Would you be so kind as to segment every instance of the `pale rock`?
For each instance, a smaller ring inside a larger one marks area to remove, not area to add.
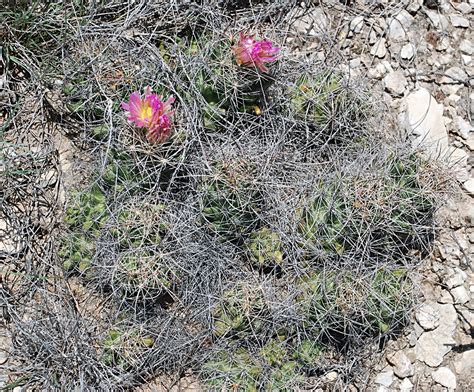
[[[448,37],[442,36],[437,43],[436,48],[437,51],[444,51],[448,49],[451,45],[450,46],[450,41]]]
[[[469,14],[472,10],[472,6],[466,2],[463,2],[459,3],[452,3],[455,8],[463,14]]]
[[[414,57],[415,53],[415,49],[413,45],[414,44],[408,43],[402,47],[401,52],[400,54],[402,59],[409,60],[410,60]]]
[[[393,370],[389,369],[383,371],[377,375],[374,381],[374,383],[388,388],[393,382],[393,378],[394,374]]]
[[[373,56],[380,58],[384,58],[387,52],[386,43],[386,42],[385,38],[381,38],[375,43],[370,52]]]
[[[440,315],[439,324],[437,328],[431,331],[427,331],[422,334],[418,340],[415,347],[417,359],[432,367],[436,367],[441,364],[445,355],[449,352],[456,343],[453,337],[457,326],[457,312],[453,305],[449,304],[434,304],[437,308]]]
[[[313,8],[310,12],[302,11],[296,11],[295,16],[296,22],[292,26],[295,32],[315,36],[320,33],[324,33],[327,31],[329,23],[327,16],[322,8]]]
[[[471,123],[465,120],[461,117],[457,118],[458,129],[458,133],[463,139],[467,140],[472,132],[474,132],[474,126],[471,125]]]
[[[447,388],[452,390],[456,388],[456,377],[452,371],[449,368],[445,367],[441,367],[436,370],[437,371],[432,372],[432,379],[437,383]]]
[[[360,33],[364,25],[364,17],[360,16],[356,16],[355,18],[351,20],[349,27],[350,30],[355,33]]]
[[[467,277],[467,274],[462,270],[458,268],[456,268],[452,270],[452,271],[445,280],[444,282],[446,286],[450,289],[463,285]]]
[[[417,12],[421,7],[423,3],[423,0],[414,0],[410,1],[406,8],[408,12],[412,13],[413,14]]]
[[[349,61],[349,66],[351,69],[358,68],[361,66],[361,60],[360,58],[356,58]]]
[[[430,156],[442,156],[447,152],[448,146],[448,134],[444,123],[443,114],[444,109],[442,104],[438,103],[425,88],[420,88],[410,94],[405,98],[405,102],[407,110],[405,116],[405,125],[408,131],[413,136],[413,143],[414,147],[424,147]]]
[[[463,64],[467,66],[470,66],[472,61],[472,57],[467,55],[463,55],[462,53],[461,57]]]
[[[456,304],[460,304],[462,305],[466,303],[470,300],[470,296],[469,293],[464,286],[459,286],[457,287],[452,289],[451,292],[452,295]]]
[[[443,15],[434,10],[425,10],[426,14],[435,28],[439,30],[445,30],[449,27],[449,23],[446,17]]]
[[[470,100],[470,112],[472,117],[474,117],[474,92],[472,94],[471,92],[469,96]]]
[[[471,195],[474,195],[474,179],[472,178],[463,183],[463,187],[466,192]]]
[[[400,388],[400,392],[411,392],[413,389],[413,385],[409,378],[405,378],[405,379],[401,381],[399,388]]]
[[[405,40],[406,36],[406,33],[404,28],[401,23],[398,19],[394,18],[389,21],[389,27],[388,36],[391,42],[392,41],[401,41]]]
[[[415,313],[415,317],[418,323],[423,329],[427,331],[432,330],[439,326],[439,322],[440,316],[438,308],[431,305],[427,302],[420,306]]]
[[[467,39],[465,39],[461,41],[459,45],[459,48],[461,52],[467,55],[472,55],[474,52],[474,45],[472,41]]]
[[[439,66],[443,66],[452,63],[453,59],[453,56],[449,54],[443,54],[438,57],[438,62]]]
[[[336,371],[332,371],[328,373],[327,373],[324,377],[327,382],[334,382],[338,377],[338,373]]]
[[[470,26],[469,20],[467,18],[457,15],[452,15],[450,16],[451,22],[454,27],[467,28]]]
[[[446,71],[444,76],[441,78],[440,83],[453,84],[459,84],[467,82],[468,78],[468,77],[467,73],[461,68],[456,66],[450,68]]]
[[[441,304],[450,304],[450,305],[454,304],[454,301],[452,296],[450,292],[446,290],[441,290],[440,297],[438,298],[438,302]]]
[[[472,375],[472,372],[474,372],[474,350],[470,350],[462,353],[460,357],[454,363],[454,370],[458,375],[463,376],[465,375],[468,376]]]
[[[409,359],[402,350],[392,355],[387,357],[388,362],[393,366],[393,371],[396,376],[400,378],[405,378],[414,375],[414,369]]]
[[[393,95],[397,96],[401,96],[404,92],[407,85],[407,81],[402,71],[398,70],[393,72],[392,72],[385,76],[384,80],[384,84],[386,91]]]

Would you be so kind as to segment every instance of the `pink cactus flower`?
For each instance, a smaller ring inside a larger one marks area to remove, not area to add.
[[[153,93],[150,87],[146,86],[144,93],[143,100],[139,92],[135,92],[130,95],[129,103],[122,102],[121,107],[128,112],[128,120],[133,123],[138,127],[145,128],[148,130],[147,139],[153,142],[163,142],[168,139],[171,133],[171,124],[170,117],[173,113],[171,110],[171,106],[175,100],[174,97],[170,97],[163,103],[163,97]]]
[[[268,72],[268,68],[263,64],[276,61],[276,55],[281,49],[277,47],[274,47],[272,42],[267,40],[262,40],[258,41],[254,39],[254,36],[246,36],[242,33],[240,33],[240,37],[237,45],[233,47],[236,59],[238,65],[255,66],[262,72]]]

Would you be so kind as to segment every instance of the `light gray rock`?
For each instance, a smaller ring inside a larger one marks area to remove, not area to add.
[[[454,268],[450,274],[448,275],[444,281],[445,285],[450,289],[463,285],[467,277],[467,274],[462,270],[458,268]],[[452,244],[456,249],[460,247],[456,244]]]
[[[461,41],[459,45],[459,48],[461,52],[467,55],[472,55],[474,52],[474,45],[472,41],[467,39],[465,39]]]
[[[414,0],[410,1],[406,8],[409,13],[415,14],[421,7],[423,3],[423,0]]]
[[[414,44],[408,43],[402,47],[401,52],[400,54],[402,59],[409,60],[410,60],[414,57],[415,53],[415,49],[413,45]]]
[[[470,194],[470,195],[474,195],[474,179],[472,178],[463,183],[463,185],[462,185],[466,192]]]
[[[447,152],[448,148],[448,134],[445,125],[443,115],[443,105],[438,103],[425,88],[420,88],[410,94],[405,99],[406,112],[404,119],[406,129],[411,134],[414,147],[423,147],[428,155],[432,157],[444,156]]]
[[[374,381],[374,383],[388,388],[393,382],[394,377],[394,373],[392,369],[388,369],[383,371],[377,375]]]
[[[434,27],[439,30],[445,30],[449,27],[449,23],[446,17],[435,10],[431,10],[427,9],[428,10],[425,10],[427,16]]]
[[[452,288],[451,293],[454,299],[455,304],[460,304],[462,305],[466,303],[470,300],[470,295],[466,288],[463,286],[459,286],[453,289]]]
[[[436,306],[440,315],[439,326],[435,329],[431,331],[427,331],[422,334],[418,340],[415,347],[416,356],[418,360],[423,362],[432,367],[436,367],[441,364],[445,355],[449,352],[456,343],[453,337],[456,330],[458,317],[456,310],[452,304],[432,304]]]
[[[388,36],[391,42],[393,42],[402,41],[406,39],[406,33],[404,28],[399,20],[395,18],[392,18],[388,23],[389,27]]]
[[[461,117],[457,117],[458,130],[458,134],[464,139],[467,140],[469,137],[471,132],[474,132],[474,126],[471,125],[471,123],[465,120]]]
[[[450,68],[446,71],[444,76],[441,78],[440,83],[443,84],[459,84],[467,82],[468,78],[468,77],[467,73],[461,68],[456,66]]]
[[[467,375],[467,376],[471,375],[474,370],[474,350],[468,350],[470,351],[466,351],[453,363],[454,367],[454,371],[459,375]]]
[[[472,10],[472,6],[466,2],[463,2],[459,3],[452,3],[455,8],[463,14],[469,14]]]
[[[351,20],[349,27],[350,31],[351,31],[357,34],[361,32],[364,25],[364,17],[362,16],[357,16]]]
[[[380,38],[380,39],[376,41],[370,52],[373,56],[380,58],[384,58],[387,53],[386,42],[385,38]]]
[[[395,96],[401,96],[404,92],[407,85],[407,81],[401,69],[396,71],[392,72],[385,76],[384,81],[384,86],[386,91]]]
[[[438,327],[440,318],[439,309],[428,302],[423,304],[419,307],[415,313],[415,317],[417,322],[425,331],[429,331],[434,329]]]
[[[311,36],[316,36],[321,33],[326,33],[329,23],[327,16],[322,8],[317,7],[308,12],[301,10],[297,10],[294,15],[296,22],[292,24],[292,28],[295,32],[303,34],[307,34]]]
[[[388,362],[393,366],[393,371],[397,377],[401,378],[405,378],[414,375],[414,369],[409,359],[403,351],[399,351],[394,354],[387,357]]]
[[[413,385],[409,378],[406,378],[402,380],[399,387],[400,387],[400,392],[411,392],[413,389]]]
[[[470,26],[469,20],[467,18],[457,15],[451,15],[450,18],[451,22],[454,27],[467,28]]]
[[[433,372],[432,373],[432,379],[437,383],[449,389],[455,389],[456,387],[456,377],[454,374],[449,368],[445,367],[440,367],[440,368]]]

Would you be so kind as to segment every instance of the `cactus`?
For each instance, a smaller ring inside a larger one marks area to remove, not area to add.
[[[103,342],[103,350],[101,359],[106,365],[119,367],[124,370],[126,370],[133,366],[135,361],[140,357],[143,352],[153,347],[154,343],[153,337],[137,329],[125,330],[122,328],[109,329]]]
[[[261,330],[264,326],[266,317],[268,317],[268,311],[262,293],[261,288],[248,285],[244,283],[239,283],[232,289],[224,293],[222,301],[215,309],[213,313],[214,325],[214,334],[219,337],[226,336],[237,337],[243,337]]]
[[[335,272],[315,272],[301,283],[302,294],[300,298],[307,328],[325,333],[336,338],[346,337],[346,339],[364,336],[372,336],[392,331],[398,327],[405,317],[411,302],[409,295],[411,288],[406,276],[406,270],[400,269],[391,271],[379,268],[371,277],[356,280],[351,271]]]
[[[173,268],[174,262],[165,255],[161,247],[171,240],[173,240],[168,232],[169,224],[166,208],[163,204],[154,205],[143,202],[132,202],[117,213],[117,223],[110,226],[110,233],[117,243],[120,252],[117,261],[117,271],[112,280],[112,286],[119,288],[126,298],[136,299],[138,295],[148,298],[155,298],[170,289],[179,278],[180,274],[179,270]]]
[[[250,261],[255,265],[259,267],[270,267],[283,264],[283,260],[282,245],[280,236],[277,232],[273,232],[267,228],[263,228],[259,230],[251,233],[249,241],[247,241],[247,245]]]
[[[231,159],[214,164],[214,173],[205,178],[201,188],[203,193],[202,202],[202,211],[203,221],[215,232],[227,238],[237,238],[249,232],[256,226],[258,218],[259,204],[261,198],[258,191],[253,183],[253,168],[243,159]]]
[[[241,348],[232,353],[225,351],[221,351],[214,355],[214,359],[204,364],[203,369],[206,376],[206,383],[211,390],[240,390],[248,392],[257,392],[259,390],[259,383],[263,370],[261,365],[254,356],[252,356],[245,348]]]
[[[305,339],[298,344],[295,348],[293,354],[293,358],[299,361],[302,365],[309,366],[314,366],[322,355],[323,351],[322,347],[315,342],[308,339]]]
[[[71,205],[66,209],[65,221],[68,225],[69,231],[61,240],[59,255],[63,260],[63,266],[66,271],[72,271],[76,269],[83,275],[89,270],[96,249],[95,240],[99,235],[102,228],[109,218],[109,214],[106,210],[106,200],[105,195],[97,186],[93,186],[88,192],[78,193],[74,194]]]
[[[327,251],[331,251],[341,255],[344,251],[346,243],[345,239],[346,234],[344,230],[349,212],[346,204],[339,194],[333,187],[329,186],[324,191],[322,186],[312,198],[307,206],[301,208],[298,212],[300,222],[299,227],[300,231],[304,237],[304,246],[310,251],[314,251],[321,248]]]
[[[303,381],[303,377],[299,370],[298,364],[294,361],[289,360],[286,349],[271,339],[259,352],[253,353],[242,347],[237,349],[233,352],[223,351],[219,351],[212,361],[207,362],[203,367],[207,386],[212,390],[227,390],[232,389],[242,391],[284,391],[293,390],[299,383]]]

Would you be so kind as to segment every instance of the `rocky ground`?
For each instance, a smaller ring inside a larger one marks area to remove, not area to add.
[[[304,30],[310,41],[330,25],[336,26],[350,72],[354,75],[366,76],[371,82],[375,91],[381,93],[382,100],[406,134],[424,153],[449,165],[456,184],[453,194],[447,195],[448,203],[437,214],[438,233],[435,250],[430,259],[421,269],[419,279],[422,297],[413,315],[413,321],[403,337],[389,343],[382,361],[373,369],[371,381],[361,390],[394,391],[466,391],[474,389],[474,228],[474,175],[472,153],[474,149],[474,128],[471,121],[474,114],[473,69],[474,36],[472,28],[474,1],[419,0],[407,1],[360,0],[343,7],[332,2],[332,8],[324,2],[311,11],[314,23],[296,23],[296,30]]]

